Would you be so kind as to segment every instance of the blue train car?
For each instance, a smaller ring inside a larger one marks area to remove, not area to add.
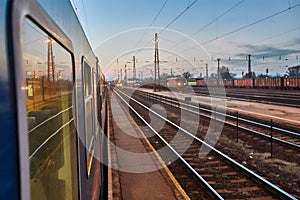
[[[1,131],[0,150],[0,199],[101,199],[104,194],[104,188],[105,167],[101,164],[101,160],[105,155],[105,147],[103,143],[105,124],[105,80],[97,60],[79,22],[69,0],[40,1],[30,0],[1,0],[0,5],[0,52],[0,95],[0,127]]]

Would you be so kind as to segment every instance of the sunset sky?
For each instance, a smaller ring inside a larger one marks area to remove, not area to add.
[[[270,75],[284,75],[288,67],[299,65],[300,57],[300,1],[294,0],[195,0],[86,0],[71,0],[79,19],[83,26],[87,36],[101,62],[104,72],[112,79],[126,63],[128,68],[132,67],[132,57],[137,56],[137,71],[143,71],[145,76],[151,76],[150,71],[153,66],[154,54],[154,34],[158,32],[160,57],[163,72],[170,73],[170,67],[179,74],[185,71],[190,71],[195,77],[204,72],[205,64],[209,64],[209,74],[216,72],[217,58],[221,58],[221,66],[229,67],[230,71],[240,78],[242,71],[247,72],[247,64],[246,55],[251,54],[252,69],[257,75],[265,72],[268,67]]]

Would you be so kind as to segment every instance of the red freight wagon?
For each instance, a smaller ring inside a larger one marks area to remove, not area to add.
[[[218,84],[217,80],[207,80],[206,83],[207,81],[207,86],[213,87],[218,86]]]
[[[281,88],[281,78],[279,77],[275,77],[277,78],[269,78],[270,83],[270,87],[277,88]]]
[[[263,88],[267,87],[266,84],[266,79],[268,78],[258,78],[254,80],[254,83],[255,87],[259,88]]]
[[[217,80],[213,79],[214,80],[197,80],[197,86],[205,87],[206,86],[210,87],[214,87],[218,85],[218,84]]]
[[[281,79],[280,77],[272,78],[267,77],[265,78],[261,78],[255,79],[255,87],[260,88],[281,88]]]
[[[206,81],[202,79],[203,80],[197,80],[197,86],[205,87],[206,85]]]
[[[223,80],[223,85],[226,87],[233,87],[234,85],[234,80]]]
[[[288,78],[284,78],[283,85],[285,88],[300,88],[300,77],[286,77]]]
[[[248,87],[246,88],[250,87],[253,87],[253,79],[235,79],[234,82],[234,86],[237,87]]]

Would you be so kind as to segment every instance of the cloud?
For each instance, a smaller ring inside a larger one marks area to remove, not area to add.
[[[245,45],[240,45],[240,47],[245,49],[247,53],[237,53],[236,56],[244,57],[245,56],[249,54],[250,54],[254,57],[258,58],[267,57],[284,56],[289,54],[293,54],[300,53],[300,49],[294,48],[279,48],[267,45],[261,45],[243,44]],[[300,44],[300,38],[297,38],[290,43],[294,45],[290,45],[288,46],[293,46],[299,44]]]
[[[300,38],[296,38],[291,42],[295,44],[300,44]]]

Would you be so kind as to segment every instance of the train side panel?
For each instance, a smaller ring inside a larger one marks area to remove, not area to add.
[[[10,7],[5,0],[0,3],[1,9],[9,9],[5,15],[12,18],[0,22],[4,27],[8,27],[7,32],[0,35],[6,35],[9,48],[4,49],[10,59],[9,66],[5,63],[1,63],[1,74],[6,74],[3,79],[7,89],[3,85],[1,80],[1,93],[6,91],[7,97],[3,100],[9,100],[10,104],[6,106],[11,115],[2,112],[0,116],[10,117],[6,124],[16,128],[8,128],[10,136],[20,143],[9,153],[13,156],[15,151],[19,150],[19,154],[10,159],[10,170],[17,170],[12,166],[20,166],[17,173],[10,172],[10,186],[0,191],[1,198],[10,192],[10,199],[29,199],[29,195],[33,199],[101,199],[102,178],[103,173],[100,161],[103,156],[103,137],[99,137],[103,132],[105,124],[105,81],[97,60],[79,22],[70,2],[66,0],[57,0],[51,1],[41,0],[37,3],[33,0],[10,0]],[[8,138],[6,142],[11,147],[17,144]],[[5,19],[1,14],[6,12],[0,12],[1,20]],[[1,160],[5,162],[5,158],[0,154]],[[17,160],[18,164],[13,165],[14,160]],[[8,101],[0,103],[4,106]],[[0,176],[2,182],[4,177]]]
[[[16,113],[17,105],[14,90],[15,92],[15,85],[13,76],[11,76],[12,70],[10,63],[9,65],[11,54],[8,52],[9,46],[6,35],[8,30],[7,28],[6,19],[9,13],[7,9],[9,2],[8,0],[2,0],[0,3],[0,51],[1,52],[0,59],[0,92],[1,96],[0,101],[0,128],[1,132],[0,149],[1,147],[0,156],[1,163],[0,168],[0,199],[20,199],[23,193],[24,198],[29,198],[28,186],[21,184],[22,179],[28,180],[28,177],[20,176],[21,171],[20,166],[19,154],[20,150],[18,142],[18,121]],[[28,166],[23,166],[25,171],[30,167]],[[24,152],[25,156],[29,153]],[[23,187],[23,192],[21,191]]]
[[[105,115],[105,80],[100,68],[98,69],[97,65],[98,61],[95,56],[77,17],[73,10],[69,1],[53,0],[55,1],[40,0],[44,8],[49,11],[49,15],[53,18],[72,40],[74,44],[75,68],[76,98],[76,125],[78,137],[80,184],[80,196],[82,199],[97,198],[101,196],[100,191],[102,182],[100,161],[103,152],[102,147],[104,137],[100,137],[104,130],[105,116],[101,119],[97,120],[95,111],[96,105],[101,105],[97,111],[101,116]],[[95,75],[97,72],[100,76],[100,90],[101,94],[94,94],[97,90],[94,88],[98,84]],[[97,102],[96,95],[100,95],[100,102]],[[58,5],[54,10],[53,5]],[[102,123],[102,126],[97,125]]]

